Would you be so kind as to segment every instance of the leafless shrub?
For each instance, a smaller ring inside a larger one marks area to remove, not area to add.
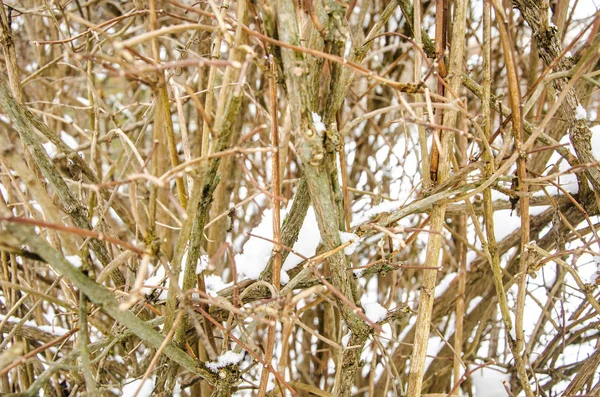
[[[600,43],[598,14],[580,1],[355,1],[325,0],[229,1],[23,1],[3,2],[0,23],[4,66],[0,80],[0,336],[0,395],[190,395],[448,396],[461,391],[467,396],[599,395],[598,217],[600,185],[597,74]]]

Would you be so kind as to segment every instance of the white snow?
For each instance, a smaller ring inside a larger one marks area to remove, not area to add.
[[[271,242],[261,239],[257,237],[251,236],[244,245],[242,249],[243,253],[236,255],[235,260],[239,279],[249,278],[250,279],[258,279],[259,275],[264,269],[268,261],[272,251],[273,245]],[[250,232],[254,235],[259,236],[269,239],[273,238],[272,224],[273,220],[273,214],[271,208],[264,212],[261,223]]]
[[[386,309],[377,302],[361,302],[365,312],[366,317],[371,321],[376,322],[383,320],[388,315],[388,310]]]
[[[579,183],[577,179],[577,175],[574,173],[568,173],[558,177],[556,181],[559,186],[567,192],[571,194],[577,194],[579,191]],[[554,186],[548,186],[545,190],[552,195],[563,194]],[[559,167],[559,171],[562,172],[567,170],[571,167],[565,162],[561,162]]]
[[[28,320],[23,323],[25,326],[37,328],[41,331],[58,337],[63,336],[71,331],[61,327],[56,326],[44,325],[39,325],[35,322],[31,320]],[[20,323],[22,319],[14,317],[9,317],[6,321],[9,323],[15,324]],[[1,314],[0,315],[0,322],[5,321],[3,320],[7,317]]]
[[[80,96],[79,96],[75,99],[83,105],[86,106],[90,106],[90,103],[88,99]]]
[[[159,265],[154,274],[154,275],[147,279],[144,283],[147,287],[142,288],[142,293],[149,294],[153,291],[154,287],[158,287],[165,277],[165,270],[163,266]],[[162,300],[167,298],[167,290],[168,289],[164,288],[158,298]]]
[[[467,309],[466,312],[467,315],[471,313],[479,304],[483,299],[484,298],[480,296],[476,296],[470,301]]]
[[[545,187],[545,189],[536,191],[533,195],[537,197],[545,197],[546,194],[555,195],[562,195],[564,190],[569,193],[574,194],[578,193],[579,189],[579,182],[575,173],[571,171],[571,166],[556,152],[554,152],[548,161],[546,175],[558,174],[553,183],[548,183]],[[565,145],[564,147],[574,155],[576,154],[569,137],[568,134],[561,138],[560,143]],[[556,184],[562,188],[558,189],[554,184]]]
[[[326,127],[321,118],[320,115],[315,112],[312,112],[312,117],[314,126],[317,133],[321,133],[325,131],[326,129]]]
[[[365,211],[363,215],[358,217],[354,219],[352,223],[352,227],[355,227],[369,221],[369,220],[382,213],[389,213],[394,211],[401,207],[404,203],[400,201],[386,201],[369,209]]]
[[[52,158],[56,155],[57,151],[57,147],[52,142],[48,141],[42,145],[50,158]]]
[[[160,287],[162,291],[159,296],[159,299],[163,300],[167,298],[167,293],[170,281],[166,274],[164,267],[158,263],[155,271],[154,268],[150,268],[148,274],[153,274],[152,276],[146,279],[144,283],[145,287],[142,288],[142,294],[149,294],[165,280],[164,286]],[[209,259],[207,255],[201,255],[197,262],[196,269],[196,274],[199,274],[207,268],[209,264]],[[187,255],[188,251],[186,250],[181,261],[181,268],[178,279],[178,285],[182,290],[185,271],[184,269],[187,262]],[[220,284],[224,284],[222,280]]]
[[[128,378],[124,383],[122,391],[122,396],[134,396],[139,387],[142,383],[142,379],[137,379],[133,380]],[[151,396],[154,388],[154,379],[146,379],[143,383],[142,387],[136,397],[147,397]]]
[[[68,255],[64,257],[70,264],[77,268],[81,268],[82,264],[82,258],[78,255]]]
[[[347,347],[350,340],[351,334],[349,331],[348,333],[344,335],[341,339],[342,346]]]
[[[207,294],[211,296],[216,297],[219,291],[229,286],[229,284],[225,283],[220,276],[212,274],[213,275],[206,275],[204,280],[205,282],[205,287]]]
[[[297,252],[306,257],[310,257],[314,256],[317,248],[321,240],[321,236],[313,207],[311,206],[308,210],[297,240],[293,248]],[[287,271],[293,268],[302,262],[304,259],[292,253],[290,253],[283,266],[283,270]],[[291,202],[289,207],[291,210]]]
[[[484,367],[474,372],[471,376],[471,380],[475,387],[477,397],[506,397],[507,395],[506,391],[502,383],[504,381],[510,382],[510,375],[505,373],[491,367]]]
[[[450,285],[457,277],[457,273],[453,272],[448,274],[442,279],[437,283],[435,290],[435,294],[434,296],[436,299],[443,295],[444,292],[448,289]]]
[[[576,120],[586,120],[587,118],[587,112],[585,108],[580,104],[578,104],[578,105],[575,112],[575,116]]]
[[[273,243],[264,239],[252,236],[248,240],[244,245],[243,249],[243,253],[236,255],[235,260],[238,273],[238,279],[257,279],[265,268],[271,255],[273,247]],[[320,235],[314,211],[311,205],[308,210],[303,224],[299,233],[298,239],[294,245],[293,250],[306,257],[313,257],[320,240]],[[264,212],[262,220],[260,224],[252,230],[251,234],[265,238],[269,240],[273,240],[273,213],[270,208]],[[289,277],[286,272],[296,266],[303,261],[303,258],[290,252],[287,258],[283,265],[280,278],[283,284],[289,282]],[[281,211],[281,219],[283,220],[289,208],[291,208],[291,202],[287,209]]]
[[[5,201],[8,197],[8,192],[6,188],[3,184],[0,183],[0,195],[5,198]]]
[[[61,131],[60,136],[61,140],[70,148],[73,149],[77,149],[79,145],[78,144],[77,140],[75,138],[64,131]]]
[[[592,135],[591,138],[591,144],[592,154],[594,158],[598,161],[600,161],[600,125],[596,125],[591,128]]]
[[[345,248],[344,249],[344,253],[347,255],[351,255],[354,253],[360,242],[360,240],[359,236],[353,233],[344,232],[340,231],[340,237],[342,244],[349,242],[353,242],[350,245]]]
[[[216,362],[212,362],[206,363],[206,367],[213,372],[218,372],[219,369],[225,367],[229,365],[237,364],[243,360],[244,356],[244,352],[236,353],[231,351],[227,351],[219,356]]]
[[[208,255],[201,255],[199,259],[198,260],[196,268],[196,273],[197,275],[202,273],[203,271],[207,269],[210,262]]]
[[[512,233],[517,229],[521,227],[521,218],[517,213],[516,208],[514,211],[508,210],[499,210],[494,212],[494,227],[497,241],[500,241]],[[539,206],[537,207],[531,207],[529,212],[531,216],[537,215],[549,208],[545,206]],[[565,190],[569,191],[574,188],[572,185],[564,186]],[[552,195],[552,188],[558,194],[553,186],[547,188]],[[563,178],[569,175],[561,176],[561,186],[563,183]]]
[[[208,255],[200,255],[200,256],[197,261],[196,268],[196,274],[200,274],[201,273],[209,267],[210,261]],[[180,269],[184,270],[187,264],[189,250],[186,248],[181,260]]]

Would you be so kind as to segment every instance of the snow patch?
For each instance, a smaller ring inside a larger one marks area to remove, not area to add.
[[[122,396],[133,396],[141,385],[142,385],[140,390],[137,394],[138,397],[147,397],[151,396],[154,388],[154,379],[147,379],[144,381],[141,379],[128,379],[123,382],[125,383],[122,390]]]
[[[352,223],[352,227],[355,227],[367,222],[371,219],[378,215],[382,213],[389,213],[394,211],[400,208],[404,203],[399,201],[387,201],[375,206],[364,212],[364,214],[356,219],[354,219]]]
[[[340,231],[340,237],[342,244],[349,242],[353,242],[350,245],[345,248],[344,249],[344,253],[347,255],[351,255],[354,253],[360,242],[360,240],[359,236],[353,233],[344,232]]]
[[[251,231],[252,235],[244,245],[243,249],[243,253],[236,255],[235,259],[239,281],[245,278],[252,279],[257,279],[264,270],[270,258],[273,248],[273,243],[269,240],[273,240],[273,213],[271,209],[267,209],[264,213],[261,223]],[[320,235],[314,211],[311,205],[308,210],[303,224],[299,233],[298,238],[293,248],[294,251],[305,257],[313,257],[320,242]],[[289,283],[289,277],[286,272],[301,263],[305,259],[295,254],[290,252],[283,265],[280,277],[282,283]],[[281,219],[283,220],[291,207],[291,202],[286,209],[281,211]]]
[[[521,217],[517,213],[517,211],[507,210],[494,211],[494,227],[497,241],[500,241],[514,232],[521,227]],[[541,206],[539,207],[534,207],[530,208],[530,215],[533,216],[542,212],[548,207]]]
[[[218,372],[219,369],[225,367],[229,365],[233,365],[237,364],[242,361],[244,357],[244,352],[236,353],[232,351],[227,351],[219,356],[216,362],[210,362],[206,363],[206,367],[213,372]]]
[[[342,336],[341,340],[342,346],[347,347],[350,340],[351,334],[352,333],[348,333],[343,336]]]
[[[52,142],[48,141],[42,145],[50,158],[52,158],[56,155],[57,151],[57,147]]]
[[[23,321],[24,326],[33,327],[41,331],[52,335],[57,337],[61,337],[70,332],[70,330],[60,327],[56,326],[44,325],[39,325],[35,322],[31,320]],[[0,314],[0,322],[5,321],[9,323],[16,324],[21,323],[22,319],[14,317],[9,317],[7,320],[5,315]]]
[[[229,286],[229,284],[225,283],[220,276],[212,274],[214,275],[209,275],[205,276],[205,286],[207,294],[213,297],[217,296],[219,291]]]
[[[196,268],[196,273],[197,275],[202,273],[203,271],[207,269],[210,262],[208,255],[201,255],[199,259],[198,260]]]
[[[73,149],[77,149],[79,145],[78,144],[77,140],[72,136],[67,133],[63,130],[62,132],[61,130],[60,137],[61,139],[69,148]],[[65,118],[67,118],[66,115]]]
[[[312,112],[312,117],[314,126],[317,133],[321,133],[325,131],[326,127],[321,118],[320,115],[315,112]]]
[[[82,264],[82,258],[78,255],[67,255],[69,256],[65,256],[65,259],[72,265],[77,268],[81,268]]]
[[[477,397],[506,397],[507,393],[502,383],[504,381],[510,382],[510,375],[489,367],[485,367],[476,371],[471,375],[471,379],[476,390]]]
[[[375,323],[385,319],[389,311],[386,309],[377,302],[361,302],[366,316],[369,320]]]
[[[469,305],[466,311],[466,313],[467,315],[471,313],[479,304],[484,299],[480,296],[475,296],[469,303]]]
[[[76,100],[82,104],[82,105],[86,106],[90,106],[90,101],[86,98],[79,96],[75,98],[77,99]]]
[[[435,289],[434,299],[435,298],[436,299],[442,296],[446,290],[450,287],[451,283],[457,278],[457,274],[458,273],[454,272],[448,274],[442,279],[439,281]]]
[[[587,112],[585,108],[580,104],[579,103],[575,111],[575,116],[576,120],[586,120],[587,118]]]
[[[144,283],[147,287],[142,288],[142,293],[146,295],[151,294],[155,287],[159,286],[164,279],[166,273],[164,267],[159,264],[154,274],[154,275],[147,279]],[[159,296],[159,299],[163,300],[167,298],[167,289],[163,288]]]

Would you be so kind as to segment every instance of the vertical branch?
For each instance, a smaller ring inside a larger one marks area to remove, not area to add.
[[[84,293],[80,290],[79,297],[79,336],[78,345],[81,355],[82,372],[83,372],[87,392],[92,394],[97,392],[96,382],[91,371],[92,371],[88,346],[89,340],[87,318],[88,314],[87,305],[87,299]]]
[[[524,141],[524,133],[522,124],[520,88],[510,33],[508,29],[508,21],[501,4],[497,0],[493,0],[494,9],[500,18],[499,25],[500,35],[506,66],[513,128],[515,151],[520,152],[517,161],[517,185],[519,193],[521,224],[520,265],[517,277],[518,283],[517,305],[515,316],[515,325],[516,339],[512,340],[511,332],[507,331],[506,335],[509,340],[522,387],[528,397],[533,396],[521,352],[524,348],[524,312],[527,287],[527,279],[528,253],[524,246],[530,242],[530,230],[528,186],[524,181],[527,177],[526,164],[526,153],[521,149]],[[547,25],[547,14],[545,20]]]
[[[163,124],[165,128],[165,133],[167,140],[169,156],[171,161],[171,166],[176,168],[180,163],[171,114],[167,85],[164,73],[160,72],[159,77],[158,96],[157,100],[158,104],[162,109],[155,114],[161,114],[163,118]],[[176,183],[179,200],[182,207],[186,208],[188,199],[183,176],[178,176],[176,179]]]
[[[351,87],[351,83],[355,75],[355,70],[346,68],[339,68],[340,72],[337,75],[337,81],[331,83],[331,89],[327,104],[324,110],[325,114],[323,120],[326,125],[334,121],[336,114],[343,102],[347,94]],[[379,19],[374,25],[365,39],[362,44],[357,46],[352,52],[350,59],[352,62],[360,64],[365,58],[369,50],[372,46],[375,38],[388,22],[393,15],[397,6],[394,2],[389,2],[381,14]],[[343,29],[345,20],[341,19],[338,23],[340,23]],[[348,34],[345,31],[341,33]],[[368,5],[370,3],[364,2]]]
[[[89,343],[88,314],[89,316],[88,300],[83,291],[79,291],[79,338],[78,342],[81,355],[82,370],[84,377],[86,387],[86,391],[92,395],[97,392],[97,387],[96,380],[92,373],[90,352],[88,347]],[[93,92],[94,75],[93,74],[93,61],[88,59],[87,66],[88,80],[87,84],[88,100],[92,105],[89,114],[89,125],[92,135],[90,163],[93,168],[97,163],[97,143],[98,130],[97,126],[98,120],[96,116],[97,106]],[[95,279],[94,271],[88,260],[89,253],[89,249],[86,245],[80,254],[84,262],[84,271],[90,278]],[[92,221],[95,208],[95,203],[97,199],[96,192],[92,191],[89,196],[88,205],[89,211],[88,220]],[[88,39],[86,43],[86,50],[90,50],[91,44],[91,40]],[[101,172],[101,166],[96,169]],[[89,7],[86,11],[89,13]]]
[[[205,226],[209,217],[209,210],[215,194],[215,189],[219,186],[220,178],[218,171],[221,164],[221,158],[217,157],[210,161],[206,159],[200,163],[200,178],[193,183],[194,188],[187,204],[186,219],[178,237],[172,266],[177,277],[174,281],[179,279],[179,271],[183,271],[183,280],[181,286],[170,288],[167,303],[168,309],[165,322],[165,329],[169,329],[174,323],[179,290],[186,291],[195,287],[197,282],[199,291],[205,294],[204,274],[196,275],[196,268],[202,245],[205,240]],[[241,105],[243,94],[241,87],[244,77],[244,72],[252,55],[248,54],[241,71],[234,71],[229,67],[227,73],[228,79],[237,80],[233,89],[222,88],[223,108],[219,120],[212,120],[217,136],[214,146],[214,151],[221,151],[230,146],[236,119]],[[221,6],[217,19],[222,30],[216,34],[211,55],[212,59],[220,57],[221,35],[225,33],[222,18],[229,7],[229,1],[225,1]],[[211,65],[208,82],[208,90],[205,101],[204,113],[210,117],[213,106],[213,98],[216,75],[216,65]],[[201,155],[205,158],[210,152],[210,134],[212,129],[207,118],[203,118],[202,141]],[[177,346],[184,346],[186,330],[190,320],[185,315],[179,328],[175,331],[174,341]],[[177,366],[169,368],[168,374],[161,374],[161,383],[166,383],[166,390],[172,390],[175,385]],[[246,8],[245,2],[238,2],[237,18],[241,22],[245,22]],[[205,318],[204,324],[208,339],[213,341],[212,327]],[[236,45],[242,45],[242,32],[240,26],[236,31]],[[243,55],[243,50],[236,48],[231,51],[232,60]],[[187,249],[187,259],[185,264],[181,262]]]
[[[327,135],[335,136],[333,143],[336,150],[332,153],[326,152],[326,156],[333,156],[333,160],[326,159],[326,164],[328,164],[332,188],[339,214],[339,224],[346,230],[350,229],[350,207],[347,185],[346,163],[344,149],[344,136],[339,135],[338,131],[342,128],[340,112],[344,100],[350,88],[354,73],[339,63],[328,63],[331,70],[331,77],[329,93],[324,111],[323,120],[329,130]],[[325,38],[327,46],[330,47],[330,53],[346,58],[345,53],[348,39],[353,39],[345,15],[347,11],[333,0],[326,4],[329,16],[327,34]],[[351,61],[359,63],[363,60],[372,44],[376,35],[385,25],[395,12],[398,5],[394,2],[389,2],[380,15],[380,19],[376,22],[362,45],[352,52]],[[339,160],[342,183],[340,188],[338,180],[338,169],[335,165],[336,159],[336,154],[339,154]],[[319,75],[314,69],[310,75]],[[325,139],[331,140],[329,136]]]
[[[186,116],[185,116],[181,99],[180,88],[173,82],[171,85],[171,89],[176,105],[177,112],[178,118],[178,123],[180,127],[182,144],[183,147],[184,159],[186,162],[192,160],[191,144],[188,132]],[[191,191],[193,187],[193,178],[188,175],[187,178],[187,186],[189,191]],[[187,206],[187,202],[185,207]]]
[[[552,21],[558,29],[560,33],[562,38],[564,39],[566,32],[565,26],[568,10],[569,12],[569,0],[558,0],[554,9],[553,18],[552,16]]]
[[[157,80],[154,89],[156,108],[153,133],[153,142],[159,144],[153,165],[153,170],[155,175],[160,175],[166,171],[166,156],[161,155],[165,144],[172,167],[176,167],[180,164],[175,137],[170,108],[166,77],[163,70],[157,71]],[[184,209],[187,205],[187,194],[183,177],[177,175],[176,180],[177,191],[180,203]],[[149,17],[150,31],[155,31],[157,28],[156,12],[157,13],[155,0],[150,0],[149,5],[150,10]],[[157,188],[153,186],[152,191],[153,199],[150,204],[151,208],[150,214],[152,220],[156,213],[156,200],[163,200],[166,196],[165,192],[159,194],[156,190]],[[151,40],[151,49],[155,64],[160,64],[160,51],[157,35]]]
[[[152,171],[154,175],[160,175],[166,171],[166,158],[163,154],[165,142],[173,167],[179,162],[173,132],[165,75],[163,70],[158,70],[153,93],[156,106],[154,115],[153,134],[153,144],[158,145],[152,164]],[[171,262],[170,271],[172,278],[168,291],[167,302],[168,312],[163,333],[170,335],[175,321],[177,295],[181,287],[178,282],[181,271],[181,261],[178,257]],[[150,238],[156,238],[157,210],[157,201],[166,201],[166,190],[160,190],[153,184],[150,191],[149,218]],[[156,389],[160,392],[164,390],[170,392],[173,388],[178,366],[172,363],[169,371],[163,371],[157,379]],[[157,31],[157,17],[156,0],[149,0],[149,31]],[[183,183],[183,179],[180,175],[176,181],[178,189],[180,202],[184,209],[187,204],[187,197]],[[153,36],[151,40],[151,51],[156,65],[160,63],[158,36]],[[165,237],[169,230],[162,230],[160,237]],[[167,246],[168,257],[173,254]]]
[[[306,181],[325,250],[333,250],[341,245],[339,230],[339,214],[332,195],[331,180],[327,171],[336,166],[324,162],[333,160],[333,156],[326,156],[324,144],[325,132],[315,126],[309,108],[310,101],[304,81],[308,66],[302,53],[283,48],[281,50],[292,122],[296,128],[299,145],[299,155],[302,160]],[[350,396],[351,386],[358,367],[362,349],[371,329],[342,298],[336,294],[336,302],[346,323],[352,332],[349,344],[358,348],[345,350],[340,365],[341,374],[336,389],[339,396]],[[337,251],[328,258],[333,286],[351,303],[355,303],[355,282],[347,270],[346,258],[342,252]],[[299,35],[294,4],[292,0],[278,0],[277,5],[278,33],[281,41],[299,46]]]
[[[458,265],[458,288],[456,304],[456,321],[454,339],[454,345],[453,380],[455,384],[460,382],[462,369],[462,347],[464,342],[463,337],[465,314],[465,300],[467,269],[467,247],[465,241],[467,241],[467,217],[465,213],[458,216],[456,233],[463,238],[455,239],[456,254]],[[464,168],[467,164],[467,138],[465,134],[461,134],[456,137],[456,144],[460,162],[459,167]],[[473,221],[478,221],[475,217]],[[467,198],[466,202],[469,204]]]
[[[576,119],[576,110],[579,104],[575,91],[572,89],[579,78],[597,62],[599,55],[596,49],[600,41],[597,37],[591,38],[590,47],[579,60],[578,64],[574,67],[565,59],[563,50],[557,33],[554,29],[550,29],[543,35],[540,29],[540,10],[538,2],[519,0],[513,0],[515,5],[531,28],[538,42],[539,53],[545,64],[555,71],[565,71],[571,69],[570,78],[560,77],[552,80],[552,85],[560,93],[557,100],[547,113],[552,114],[558,110],[561,119],[565,120],[568,127],[569,135],[577,156],[582,163],[592,163],[597,160],[592,156],[589,143],[591,136],[591,131],[584,119]],[[586,167],[585,172],[595,191],[600,190],[600,170],[596,167]],[[538,127],[545,124],[547,114]],[[598,26],[596,21],[593,31]],[[593,26],[588,24],[587,29]]]
[[[348,180],[346,158],[345,154],[345,150],[344,137],[340,135],[339,140],[340,140],[339,159],[340,169],[342,184],[343,214],[344,223],[345,227],[345,231],[350,231],[351,227],[351,213],[350,196],[348,192]],[[341,127],[341,123],[338,122],[337,125]]]
[[[426,189],[430,188],[432,183],[430,169],[430,154],[428,153],[427,134],[424,125],[417,125],[418,130],[418,134],[419,149],[421,153],[421,174],[423,178],[423,184]],[[413,10],[413,29],[414,39],[417,46],[422,47],[423,43],[421,28],[421,0],[415,0]],[[414,50],[414,81],[421,81],[421,76],[422,60],[420,52]],[[415,109],[416,114],[419,119],[423,119],[423,110],[420,106]],[[423,100],[423,96],[419,94],[415,94],[415,99],[418,103]]]
[[[416,42],[421,46],[422,45],[425,52],[428,57],[432,58],[436,57],[436,47],[424,28],[421,27],[421,21],[422,7],[421,0],[414,0],[411,4],[410,0],[397,0],[397,2],[401,8],[409,27],[413,33]],[[420,9],[416,10],[417,6]],[[416,41],[418,38],[421,41]],[[417,18],[417,12],[419,16]]]
[[[12,35],[10,23],[7,16],[5,8],[4,1],[0,2],[0,44],[1,42],[5,60],[6,70],[11,91],[18,103],[23,103],[23,94],[21,86],[21,80],[19,75],[19,71],[16,54],[14,41]]]
[[[204,238],[204,230],[208,217],[208,211],[213,200],[213,194],[220,181],[218,170],[221,163],[221,157],[216,157],[211,160],[206,171],[202,182],[196,181],[193,186],[198,186],[197,196],[194,201],[198,200],[196,205],[192,208],[189,203],[187,212],[193,223],[186,225],[190,228],[189,241],[181,234],[178,240],[178,254],[173,261],[181,261],[187,244],[188,253],[185,265],[181,290],[186,291],[193,288],[197,281],[196,268]],[[216,147],[217,152],[225,150],[230,144],[236,116],[240,110],[243,94],[242,86],[247,66],[252,57],[248,54],[237,83],[227,101]],[[169,288],[169,302],[171,310],[166,317],[165,328],[169,328],[174,322],[174,309],[176,305],[176,295],[173,288]],[[178,346],[184,346],[188,319],[184,315],[183,325],[176,330],[173,342]],[[173,366],[169,371],[171,380],[167,386],[171,391],[175,384],[175,377],[177,368]],[[201,275],[199,288],[204,290]]]
[[[501,315],[503,322],[506,334],[510,334],[512,330],[512,323],[504,286],[502,279],[502,272],[498,245],[496,241],[493,215],[494,211],[491,187],[487,187],[483,192],[484,224],[486,232],[487,242],[486,248],[489,253],[490,263],[496,295],[499,303]],[[491,0],[486,0],[483,4],[483,58],[482,111],[484,136],[488,141],[491,136],[492,122],[490,104],[492,79],[491,74]],[[495,173],[495,163],[491,153],[486,150],[484,154],[484,172],[485,178],[489,178]]]
[[[233,157],[224,159],[219,169],[219,176],[222,180],[215,192],[215,198],[211,208],[211,213],[216,216],[226,211],[230,208],[230,201],[233,185],[230,181],[235,176],[234,169],[237,159]],[[223,118],[223,114],[228,97],[232,91],[231,83],[236,81],[239,77],[239,68],[228,66],[222,79],[213,126],[213,131],[219,131]],[[217,220],[208,230],[208,241],[206,248],[208,255],[212,256],[222,248],[227,234],[227,219]],[[239,23],[236,28],[234,40],[230,49],[228,60],[243,62],[245,54],[241,46],[246,44],[246,35]],[[236,20],[242,23],[246,23],[248,14],[246,5],[242,2],[237,3]],[[238,140],[241,133],[237,128],[235,132],[232,136],[232,143]],[[209,153],[213,152],[212,148]]]
[[[152,173],[155,175],[160,175],[166,171],[166,167],[164,163],[164,157],[160,155],[162,148],[162,144],[161,140],[163,129],[163,120],[162,113],[164,108],[162,105],[160,96],[155,91],[155,107],[154,120],[152,132],[152,145],[161,145],[158,151],[153,149],[154,160],[152,163]],[[154,240],[156,233],[157,201],[165,198],[164,191],[160,191],[154,184],[150,186],[150,195],[148,207],[149,229],[149,238]],[[148,31],[155,31],[157,28],[156,7],[155,0],[150,0],[148,4],[149,6],[149,17],[147,23]],[[156,63],[160,62],[158,42],[158,37],[154,36],[150,43],[152,55]],[[176,278],[178,273],[175,273]]]
[[[293,247],[298,238],[300,230],[302,226],[308,210],[310,206],[310,198],[307,185],[305,178],[301,178],[296,188],[296,191],[293,197],[293,202],[288,212],[281,228],[280,235],[281,246]],[[271,255],[263,273],[260,275],[259,280],[271,281],[273,277],[273,269],[274,255]],[[287,249],[279,252],[281,260],[283,264],[290,253]]]
[[[278,197],[281,197],[281,187],[279,163],[279,142],[278,119],[277,82],[277,73],[276,64],[272,55],[270,55],[269,61],[271,75],[269,79],[269,108],[271,116],[271,125],[270,129],[271,143],[273,150],[271,161],[272,172],[273,212],[273,224],[272,222],[274,247],[272,257],[272,282],[277,292],[280,287],[280,279],[282,262],[281,247],[281,203]],[[276,323],[269,326],[268,331],[265,355],[265,360],[268,364],[272,361],[275,342],[276,330]],[[261,396],[265,394],[268,383],[269,372],[267,368],[263,367],[261,375],[258,394]]]
[[[430,324],[434,299],[434,293],[436,281],[437,271],[432,269],[424,269],[417,319],[413,352],[411,358],[411,365],[409,375],[407,397],[420,397],[421,393],[430,328]],[[453,100],[451,92],[458,92],[460,86],[464,49],[464,40],[466,20],[466,0],[457,0],[454,4],[454,13],[448,77],[451,91],[446,93],[446,98]],[[435,266],[439,264],[442,236],[441,232],[444,223],[446,206],[442,203],[433,205],[431,212],[430,230],[425,261],[426,266]],[[441,134],[441,146],[439,166],[437,170],[437,178],[431,178],[442,184],[448,177],[450,169],[450,161],[453,149],[453,134],[445,129]],[[455,128],[458,112],[454,109],[449,109],[444,112],[443,123],[445,127]]]
[[[445,14],[447,10],[447,0],[436,0],[436,11],[435,50],[439,76],[445,79],[448,73],[445,61],[446,41],[446,34],[447,28],[446,24],[447,18]],[[441,148],[440,137],[440,130],[435,128],[433,135],[430,163],[430,167],[429,172],[431,181],[435,184],[438,180],[438,173],[440,152]],[[445,90],[444,84],[438,79],[437,86],[437,93],[443,97]],[[436,124],[442,124],[443,117],[443,112],[440,108],[436,113]]]
[[[269,81],[269,93],[271,120],[271,146],[273,150],[271,159],[272,167],[272,190],[274,198],[273,201],[273,234],[275,243],[273,257],[273,283],[276,289],[280,288],[281,256],[281,221],[280,217],[281,203],[277,197],[281,197],[281,177],[279,157],[279,148],[278,111],[277,88],[277,69],[272,55],[270,59],[271,75]]]
[[[207,89],[204,107],[206,114],[210,117],[212,116],[216,75],[217,70],[217,66],[211,64],[206,88]],[[202,136],[201,155],[205,156],[210,153],[210,128],[208,124],[208,120],[204,119],[202,126]],[[216,59],[220,58],[221,46],[223,31],[219,30],[215,31],[215,36],[211,50],[211,59]],[[230,2],[229,0],[224,0],[219,10],[220,16],[219,14],[216,21],[221,22],[226,13],[229,8]]]
[[[549,0],[540,0],[540,31],[543,35],[549,28]]]
[[[509,333],[512,329],[512,323],[502,279],[502,271],[500,263],[500,258],[495,235],[493,212],[494,212],[493,205],[491,187],[487,187],[483,193],[484,217],[485,227],[488,245],[487,246],[491,260],[490,266],[491,266],[496,294],[498,299],[505,328]],[[491,72],[491,0],[485,0],[483,6],[483,57],[482,114],[484,121],[483,127],[485,136],[488,141],[491,137],[492,122],[490,104],[492,79]],[[485,163],[484,174],[486,178],[490,178],[495,172],[495,163],[491,152],[487,151],[483,154]]]

